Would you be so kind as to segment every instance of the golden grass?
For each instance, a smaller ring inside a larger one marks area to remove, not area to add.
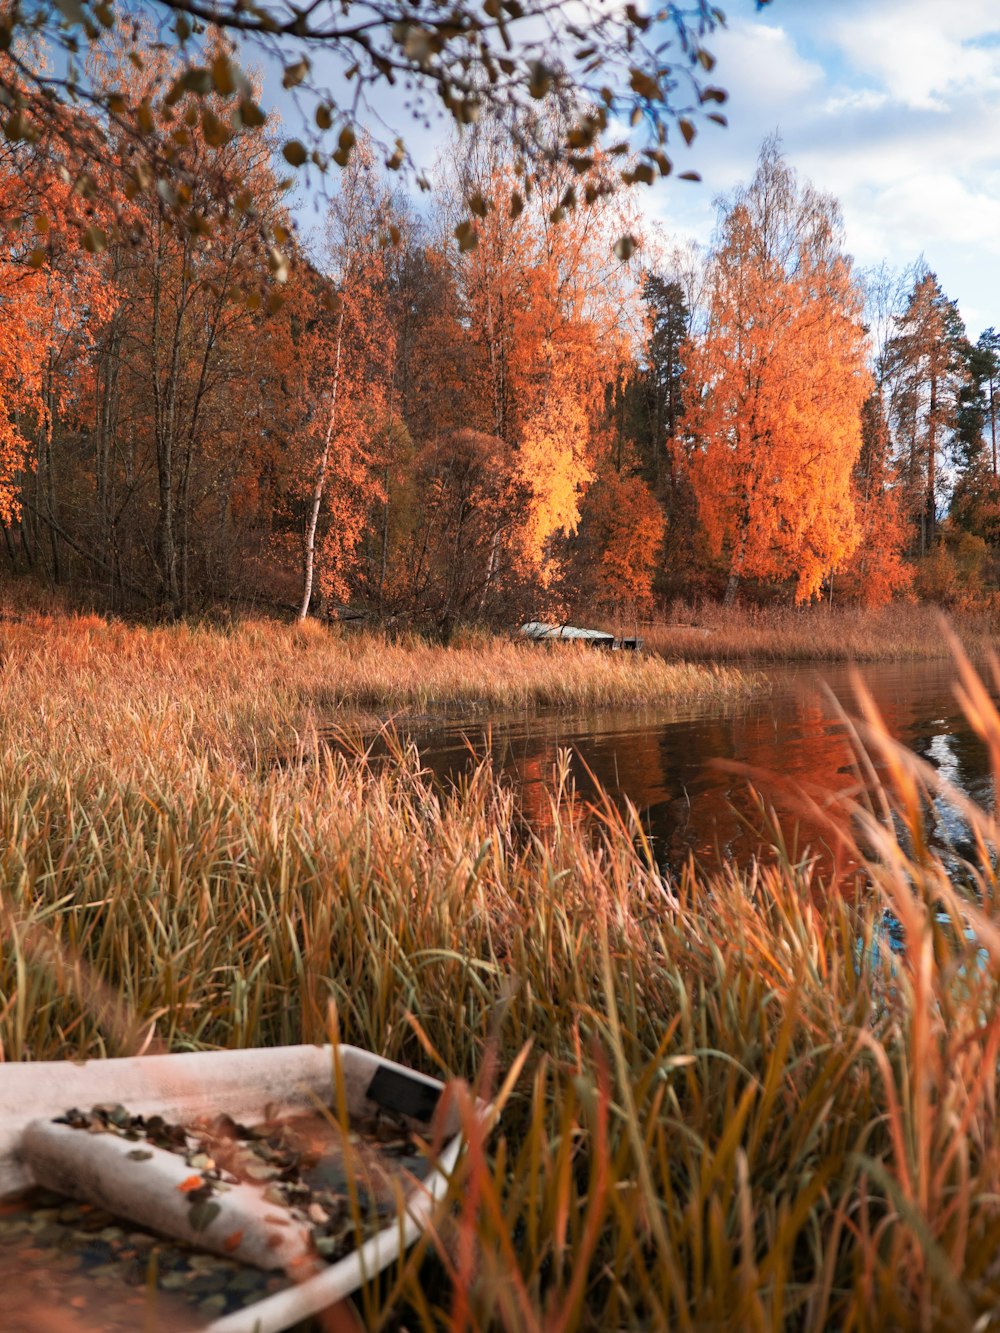
[[[312,622],[293,627],[274,622],[244,622],[229,630],[183,625],[150,629],[105,622],[97,616],[33,617],[0,626],[0,655],[5,663],[0,691],[18,704],[7,712],[11,723],[28,718],[63,747],[69,738],[98,756],[113,749],[108,729],[112,717],[119,739],[131,730],[141,750],[144,726],[155,726],[160,750],[183,744],[187,734],[200,734],[199,750],[227,765],[288,749],[316,726],[435,710],[510,711],[549,707],[583,709],[641,706],[702,698],[722,703],[767,688],[757,673],[702,664],[668,663],[657,657],[624,653],[608,654],[572,645],[536,645],[482,637],[466,647],[443,648],[414,637],[396,642],[377,634],[330,631]]]
[[[120,632],[118,657],[107,648],[105,627],[75,628],[92,646],[59,652],[54,627],[30,661],[24,644],[9,646],[0,681],[0,1040],[6,1060],[128,1053],[151,1041],[168,1050],[322,1039],[333,1000],[344,1039],[476,1086],[491,1065],[516,1073],[499,1132],[487,1143],[475,1137],[455,1183],[452,1215],[390,1280],[365,1291],[364,1324],[371,1329],[884,1329],[993,1328],[1000,1301],[1000,1122],[997,1115],[1000,965],[996,859],[1000,830],[992,813],[967,809],[982,851],[957,886],[923,839],[922,806],[938,777],[890,740],[870,710],[859,740],[859,774],[871,756],[884,778],[874,806],[860,799],[851,816],[863,826],[869,891],[852,900],[779,855],[775,864],[662,878],[637,820],[577,803],[562,771],[553,776],[551,827],[527,837],[512,794],[484,764],[450,795],[432,788],[409,749],[380,769],[302,742],[295,764],[254,764],[246,739],[259,720],[280,714],[298,688],[272,676],[273,634],[250,629],[206,649],[196,631]],[[963,702],[1000,763],[1000,718],[969,672]],[[906,949],[893,956],[884,938],[887,907],[905,931]],[[191,667],[200,654],[216,663],[205,681]],[[876,801],[898,813],[899,839]],[[263,663],[239,655],[257,641]]]
[[[857,608],[831,609],[825,606],[756,608],[707,605],[696,610],[678,607],[671,619],[679,623],[656,623],[641,630],[648,648],[670,660],[677,658],[716,661],[755,660],[844,661],[915,660],[948,657],[950,650],[940,627],[940,612],[933,606],[899,603],[873,612]],[[989,615],[971,616],[958,622],[967,651],[978,656],[994,642],[995,627]]]

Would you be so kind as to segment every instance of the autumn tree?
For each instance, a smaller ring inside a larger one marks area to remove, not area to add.
[[[178,183],[189,169],[198,177],[183,230],[170,225],[161,208],[111,170],[80,182],[60,157],[60,140],[17,141],[17,162],[34,153],[49,165],[19,172],[15,193],[21,212],[20,267],[45,290],[37,326],[45,330],[41,411],[19,414],[32,444],[20,536],[26,557],[39,564],[44,535],[49,548],[48,571],[58,580],[68,562],[115,605],[139,601],[175,612],[189,608],[196,597],[229,595],[239,554],[234,548],[233,499],[273,414],[261,409],[261,400],[274,386],[268,309],[262,307],[257,219],[281,227],[280,188],[271,171],[272,145],[260,131],[237,137],[213,122],[211,102],[180,99],[169,144]],[[89,72],[141,102],[170,78],[170,62],[151,41],[139,70],[120,48]],[[240,196],[210,230],[205,220],[221,197]],[[104,129],[110,149],[126,162],[130,146]],[[0,326],[13,330],[9,303]],[[107,220],[115,216],[128,227],[120,232]],[[84,222],[86,250],[77,243]]]
[[[666,522],[662,507],[641,477],[621,474],[609,467],[589,488],[581,506],[581,519],[570,562],[570,579],[573,601],[605,610],[649,611],[652,605],[654,581],[659,568]]]
[[[914,568],[905,558],[910,533],[904,492],[892,460],[891,440],[881,397],[875,390],[861,408],[862,446],[854,472],[854,501],[860,540],[837,579],[840,597],[870,608],[884,605],[911,586]]]
[[[686,420],[692,443],[691,474],[701,516],[714,550],[724,555],[728,566],[727,603],[733,600],[743,576],[783,580],[794,576],[796,601],[807,600],[818,593],[825,578],[850,556],[859,541],[851,478],[861,445],[860,408],[869,390],[861,293],[843,249],[840,213],[833,200],[798,182],[773,139],[764,145],[752,183],[723,204],[718,241],[709,264],[706,328],[691,352],[689,373],[694,384],[704,386],[700,396],[692,395]]]
[[[838,597],[870,607],[883,605],[912,585],[914,569],[905,556],[912,542],[905,484],[901,477],[890,424],[906,390],[889,350],[894,333],[907,308],[909,292],[919,271],[918,264],[899,271],[884,262],[862,274],[873,388],[861,411],[862,445],[854,472],[854,499],[860,535],[858,546],[836,578]]]
[[[151,227],[151,266],[147,275],[136,275],[148,298],[149,342],[130,342],[126,352],[134,372],[143,376],[151,393],[151,429],[157,473],[156,557],[164,599],[174,610],[189,606],[192,538],[202,503],[216,487],[230,449],[238,450],[241,437],[250,425],[245,414],[254,399],[238,396],[238,386],[254,377],[256,348],[253,316],[227,297],[229,282],[236,281],[241,259],[252,264],[253,249],[247,225],[238,225],[218,244],[218,250],[203,258],[194,242],[175,244],[175,237],[157,224]],[[268,177],[267,156],[262,144],[256,161],[240,163],[251,182],[255,174]],[[268,185],[263,179],[258,189],[262,197]]]
[[[458,620],[478,620],[505,613],[511,615],[521,580],[516,520],[524,500],[509,444],[500,438],[465,429],[441,434],[426,445],[415,460],[419,502],[417,518],[409,544],[408,577],[412,601],[446,639]]]
[[[499,126],[487,126],[472,139],[460,166],[458,196],[472,197],[481,214],[455,264],[466,317],[484,366],[480,426],[514,446],[519,477],[527,496],[521,527],[522,556],[544,583],[559,565],[553,543],[573,533],[579,520],[579,503],[593,474],[593,430],[605,412],[605,389],[631,359],[629,316],[635,300],[635,288],[625,260],[614,252],[615,238],[633,222],[611,195],[600,193],[610,166],[598,163],[580,175],[555,165],[528,197],[517,194],[517,172]],[[576,206],[587,189],[596,195],[589,210]],[[512,188],[516,196],[513,207],[505,203]]]
[[[24,155],[7,145],[0,161],[0,205],[6,241],[0,267],[0,299],[3,317],[0,321],[0,520],[7,524],[20,515],[20,482],[30,456],[31,422],[44,425],[48,416],[44,385],[50,350],[48,334],[49,318],[47,300],[52,294],[52,277],[42,251],[42,262],[34,263],[32,259],[39,236],[21,208],[18,160]]]
[[[483,350],[475,338],[469,336],[467,311],[460,285],[453,239],[410,227],[396,256],[392,295],[396,341],[396,354],[393,387],[397,407],[413,440],[421,445],[440,435],[475,425],[483,430],[492,429],[494,417],[485,406]]]
[[[395,224],[392,201],[379,173],[371,146],[362,143],[353,157],[328,213],[325,262],[330,286],[319,298],[327,316],[319,308],[313,313],[313,334],[301,350],[306,370],[305,437],[305,469],[310,495],[306,511],[303,551],[303,586],[299,617],[309,614],[318,549],[321,555],[320,579],[326,596],[343,599],[349,592],[351,572],[374,499],[386,500],[372,453],[380,434],[389,430],[387,392],[392,379],[395,334],[388,316],[387,250]]]
[[[0,153],[0,222],[7,240],[0,266],[0,513],[10,550],[13,531],[18,530],[26,563],[60,583],[65,575],[66,523],[59,504],[58,487],[65,465],[64,428],[70,417],[78,423],[86,410],[89,387],[89,361],[96,336],[114,301],[96,257],[80,249],[76,242],[75,221],[79,204],[60,173],[58,159],[26,172],[26,165],[40,154],[33,147],[7,145]]]

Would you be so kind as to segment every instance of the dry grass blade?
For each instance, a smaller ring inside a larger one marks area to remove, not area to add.
[[[490,1138],[469,1127],[471,1151],[451,1182],[450,1210],[397,1270],[362,1294],[365,1325],[389,1330],[657,1328],[967,1327],[1000,1308],[999,927],[995,914],[997,822],[896,743],[863,698],[855,783],[827,813],[854,865],[850,897],[774,832],[775,863],[687,869],[668,882],[634,814],[598,800],[595,814],[572,796],[564,767],[553,775],[550,824],[527,834],[514,794],[485,763],[454,791],[436,789],[405,742],[377,766],[360,746],[335,754],[318,742],[317,722],[329,713],[473,701],[607,700],[667,686],[659,669],[589,657],[501,645],[472,669],[473,648],[442,655],[421,647],[246,626],[230,635],[186,628],[150,631],[93,624],[17,628],[0,675],[0,874],[4,946],[0,958],[0,1049],[13,1060],[129,1053],[153,1031],[165,1050],[292,1042],[324,1037],[332,1001],[342,1038],[451,1080],[467,1107],[485,1072],[504,1110]],[[985,685],[960,661],[962,703],[1000,764],[1000,727]],[[927,811],[947,798],[973,833],[965,862],[930,837]]]

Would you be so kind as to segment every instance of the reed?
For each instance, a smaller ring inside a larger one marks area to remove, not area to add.
[[[238,760],[272,745],[285,746],[315,726],[433,711],[515,711],[542,708],[591,709],[653,705],[701,698],[715,702],[734,700],[767,688],[761,674],[707,664],[666,662],[656,656],[603,652],[572,644],[540,645],[478,635],[463,646],[441,647],[412,635],[394,641],[380,634],[327,629],[313,622],[294,627],[272,621],[242,622],[228,629],[186,624],[152,628],[105,621],[96,616],[27,617],[0,626],[0,655],[4,663],[4,689],[25,702],[9,713],[9,722],[32,715],[86,745],[99,741],[115,713],[133,714],[137,727],[153,718],[164,743],[182,742],[189,729],[200,726],[206,750]]]
[[[852,891],[819,880],[811,861],[791,862],[776,829],[774,863],[662,877],[638,819],[607,802],[584,808],[561,765],[553,774],[550,821],[536,834],[524,827],[513,794],[484,762],[452,791],[436,790],[402,741],[388,766],[326,749],[304,728],[290,763],[264,761],[277,736],[260,721],[281,714],[297,687],[267,676],[271,637],[260,632],[263,662],[244,658],[253,628],[213,647],[211,680],[198,676],[199,631],[121,632],[117,652],[104,649],[106,626],[75,627],[91,648],[9,647],[0,679],[0,1048],[7,1061],[318,1040],[327,1033],[333,1003],[342,1038],[486,1092],[506,1081],[503,1121],[489,1141],[473,1135],[445,1222],[389,1280],[367,1290],[359,1304],[371,1329],[988,1329],[1000,1304],[1000,1145],[997,1109],[1000,962],[995,813],[964,805],[981,852],[959,875],[934,855],[923,834],[923,808],[941,779],[891,740],[868,703],[856,731],[859,787],[836,824],[854,851]],[[1000,717],[972,670],[963,664],[964,703],[1000,768]],[[887,947],[889,910],[906,940],[898,954]],[[249,738],[264,725],[258,756]]]
[[[648,648],[670,660],[757,661],[840,661],[922,660],[949,657],[947,638],[941,632],[939,611],[931,605],[897,603],[883,609],[831,608],[822,605],[803,607],[732,607],[708,604],[696,609],[679,605],[674,608],[670,623],[655,623],[642,629]],[[988,649],[997,631],[993,616],[969,614],[957,622],[967,649],[978,657]]]

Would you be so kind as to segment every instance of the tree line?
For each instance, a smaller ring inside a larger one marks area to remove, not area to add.
[[[622,163],[595,150],[581,164],[556,153],[528,179],[503,125],[488,118],[465,130],[438,166],[431,208],[407,198],[371,142],[347,133],[320,242],[303,244],[290,217],[277,144],[264,124],[229,132],[211,95],[180,92],[150,128],[159,156],[177,163],[185,197],[138,187],[132,137],[106,124],[103,163],[74,174],[57,137],[9,137],[0,154],[0,209],[6,240],[0,260],[0,511],[7,568],[76,588],[106,607],[141,614],[195,614],[221,603],[368,615],[450,631],[457,622],[649,610],[670,598],[832,599],[878,605],[899,594],[965,601],[990,595],[1000,531],[996,430],[1000,337],[991,330],[971,344],[957,309],[926,265],[861,274],[848,258],[837,202],[798,179],[774,140],[764,145],[753,180],[723,201],[714,243],[703,253],[643,232],[632,196],[612,187]],[[139,68],[125,49],[100,72],[142,109],[171,84],[169,51],[152,44]],[[559,110],[538,109],[535,134],[561,142],[568,134]]]

